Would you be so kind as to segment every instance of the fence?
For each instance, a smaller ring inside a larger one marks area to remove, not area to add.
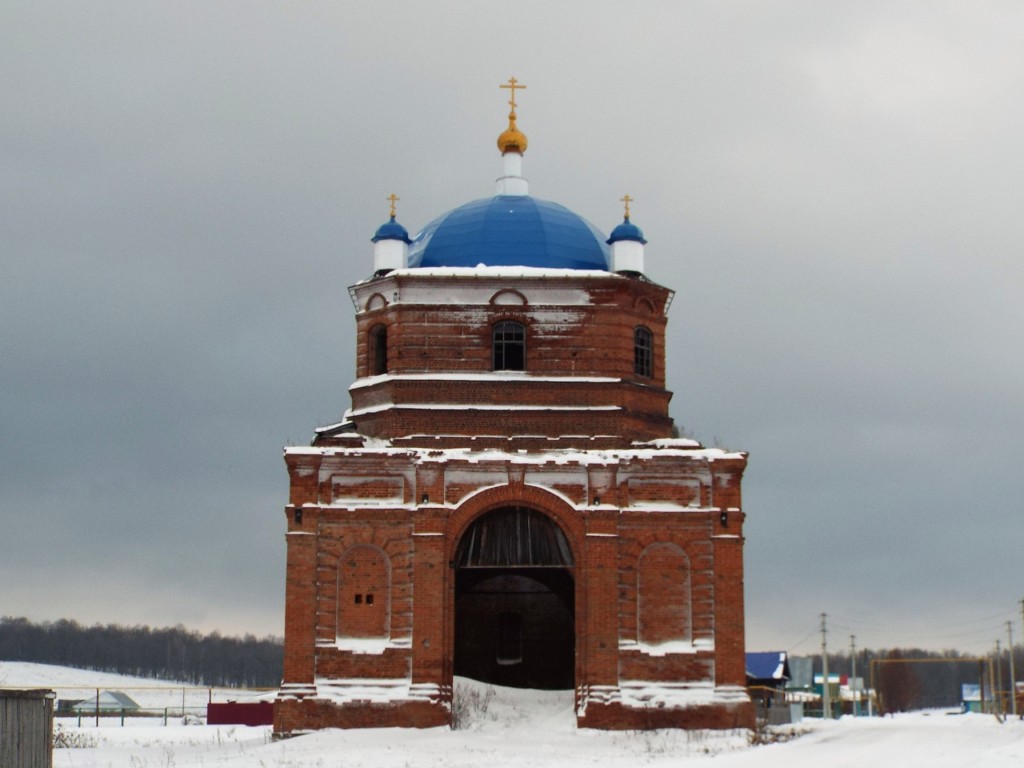
[[[206,720],[209,704],[216,702],[256,702],[270,699],[265,694],[278,689],[245,689],[160,685],[119,687],[116,683],[108,688],[73,684],[56,686],[49,691],[51,712],[57,723],[74,727],[124,726],[132,723],[176,724],[182,720],[201,722]],[[20,763],[0,762],[2,768]],[[10,690],[0,689],[0,696],[11,694]]]

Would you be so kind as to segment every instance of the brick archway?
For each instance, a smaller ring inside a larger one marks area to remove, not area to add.
[[[446,558],[453,560],[459,542],[468,527],[481,515],[503,506],[525,506],[536,510],[552,518],[565,534],[578,570],[582,566],[585,555],[584,541],[585,529],[582,515],[564,498],[546,489],[526,484],[510,484],[486,489],[468,498],[448,517]]]
[[[523,483],[492,488],[471,497],[448,520],[447,556],[454,573],[446,596],[447,678],[450,685],[458,665],[460,674],[500,685],[536,688],[575,688],[581,676],[578,649],[582,647],[583,581],[580,577],[585,567],[584,527],[580,513],[558,494]],[[562,535],[571,555],[567,564],[518,566],[514,564],[490,567],[458,567],[459,546],[469,532],[517,510],[535,520],[545,519]],[[548,642],[551,660],[536,661],[542,654],[535,652],[541,642]]]

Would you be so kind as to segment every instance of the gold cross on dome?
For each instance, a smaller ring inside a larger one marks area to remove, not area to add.
[[[505,89],[510,89],[511,93],[511,97],[509,103],[513,111],[514,111],[517,105],[515,99],[515,93],[516,89],[527,89],[526,85],[520,85],[515,77],[510,77],[510,78],[507,84],[500,84],[499,87]]]
[[[630,215],[629,204],[635,200],[629,195],[627,194],[622,198],[620,200],[625,203],[625,219],[629,219]]]
[[[400,198],[393,193],[385,199],[387,199],[390,201],[390,217],[395,219],[396,213],[396,209],[395,204]]]

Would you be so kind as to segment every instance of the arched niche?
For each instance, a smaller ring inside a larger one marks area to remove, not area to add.
[[[655,645],[676,641],[691,642],[692,637],[691,577],[689,560],[682,548],[671,542],[657,542],[649,545],[640,554],[637,566],[637,593],[638,641],[644,644]]]
[[[511,289],[504,289],[495,293],[491,298],[489,304],[499,306],[526,306],[528,302],[526,296],[517,290]]]
[[[391,571],[390,560],[384,550],[369,544],[358,544],[346,550],[339,559],[337,571],[338,584],[337,593],[337,634],[339,638],[386,638],[390,636]]]

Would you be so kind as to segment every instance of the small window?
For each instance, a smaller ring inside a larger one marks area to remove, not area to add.
[[[368,339],[369,374],[374,376],[386,374],[388,369],[387,352],[387,328],[383,325],[376,325],[371,329]]]
[[[503,321],[495,325],[493,329],[493,370],[525,370],[525,327],[520,323],[509,321]]]
[[[648,378],[653,377],[653,337],[651,331],[644,327],[635,328],[634,337],[634,374]]]
[[[360,605],[358,604],[362,604],[362,595],[360,594],[355,594],[354,599],[355,604]]]
[[[498,621],[497,664],[505,666],[522,663],[523,658],[523,619],[522,614],[507,612],[499,614]]]
[[[374,603],[374,596],[372,593],[368,593],[365,598],[366,604],[367,605],[373,605]]]

